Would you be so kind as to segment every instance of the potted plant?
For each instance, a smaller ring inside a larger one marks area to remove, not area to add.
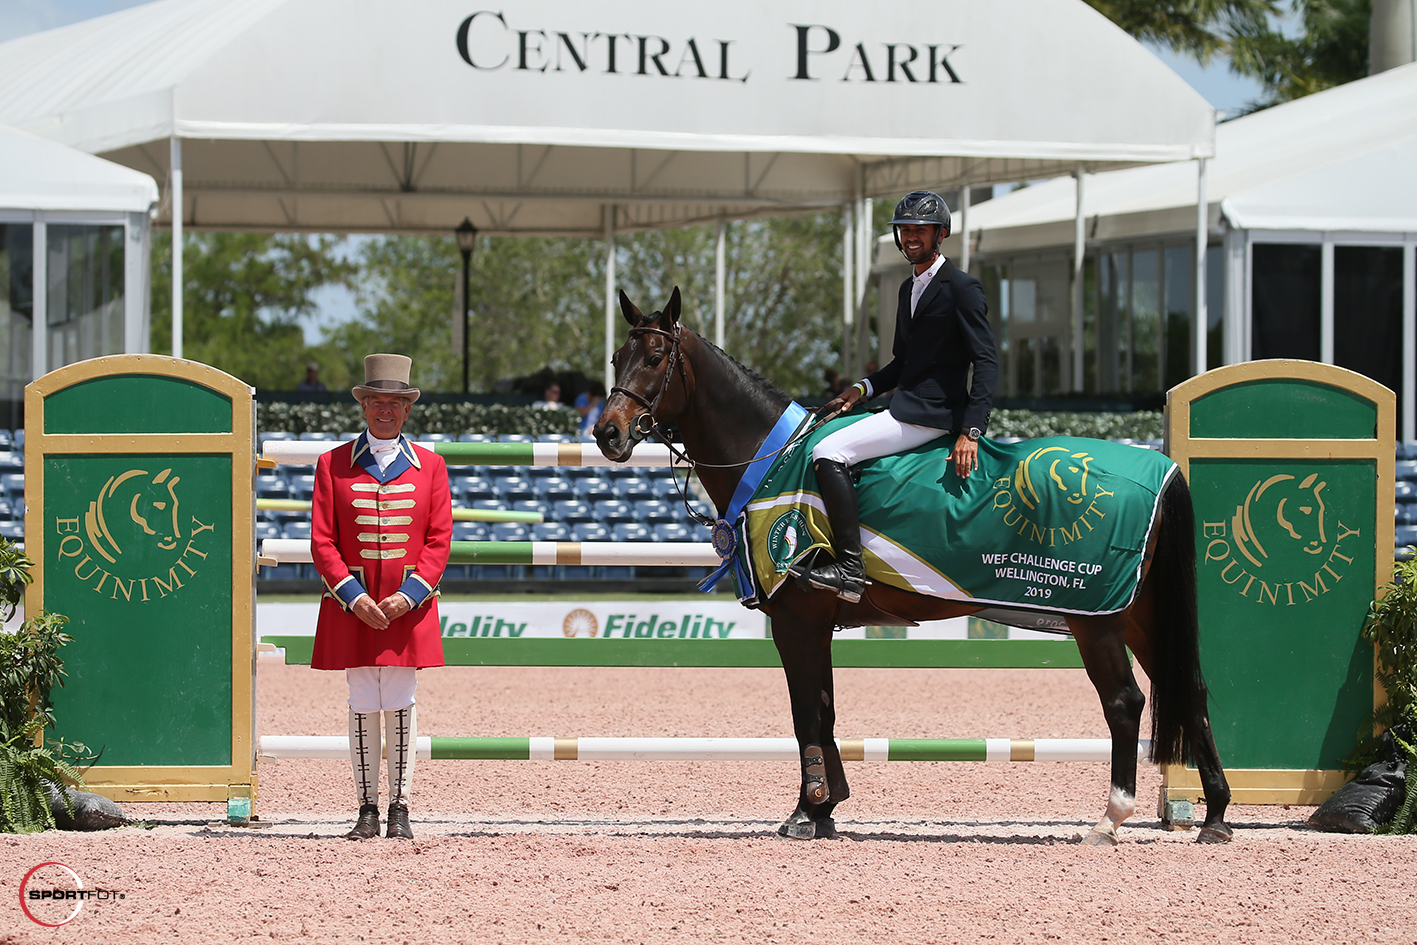
[[[1394,818],[1380,829],[1380,833],[1401,834],[1417,832],[1417,744],[1417,670],[1417,549],[1409,546],[1407,558],[1395,564],[1392,578],[1372,604],[1362,632],[1363,637],[1376,647],[1376,678],[1386,692],[1387,700],[1373,714],[1374,729],[1385,729],[1384,734],[1364,738],[1354,758],[1363,765],[1395,750],[1406,762],[1405,797]],[[1384,751],[1384,743],[1393,746]]]
[[[83,745],[43,741],[43,729],[54,721],[50,693],[55,685],[62,686],[64,673],[58,651],[72,639],[63,632],[66,617],[44,612],[29,617],[15,633],[0,632],[0,832],[34,832],[55,827],[51,796],[57,794],[72,813],[65,779],[82,785],[82,777],[69,761],[85,751]],[[9,540],[0,539],[0,619],[10,619],[22,599],[24,588],[31,580],[32,561]]]

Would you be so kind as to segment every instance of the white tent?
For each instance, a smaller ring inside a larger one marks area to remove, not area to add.
[[[1411,64],[1224,123],[1217,128],[1216,155],[1209,168],[1208,194],[1213,225],[1223,217],[1234,228],[1417,232],[1417,188],[1403,182],[1417,165],[1417,64]],[[1188,164],[1167,164],[1089,176],[1085,183],[1086,217],[1097,222],[1089,237],[1100,239],[1192,229],[1195,215],[1195,170]],[[1076,198],[1076,180],[1060,177],[982,204],[973,211],[974,252],[989,253],[1071,242]]]
[[[0,208],[7,210],[147,212],[159,200],[157,184],[149,175],[27,133],[0,127]]]
[[[449,0],[402,4],[363,0],[166,0],[0,45],[0,121],[167,178],[180,196],[178,227],[448,233],[466,216],[485,233],[576,233],[589,235],[845,205],[874,196],[1149,162],[1204,158],[1213,152],[1213,110],[1164,64],[1080,0],[945,0],[925,7],[835,0],[669,4],[624,0],[579,4],[532,0],[498,12]],[[856,268],[864,272],[866,228],[858,223],[845,239]]]
[[[0,398],[16,401],[25,382],[51,369],[89,356],[146,351],[148,320],[148,252],[149,214],[159,199],[158,186],[151,176],[28,133],[0,127],[0,266],[0,334],[5,357],[0,358]],[[25,300],[17,310],[10,307],[18,300]],[[121,258],[121,270],[112,264]]]
[[[1411,181],[1417,164],[1417,64],[1407,65],[1222,124],[1217,131],[1217,156],[1209,162],[1207,219],[1211,238],[1224,246],[1224,364],[1258,356],[1252,349],[1253,245],[1308,244],[1320,247],[1322,313],[1318,359],[1334,363],[1334,246],[1388,246],[1403,252],[1402,307],[1404,358],[1401,388],[1406,439],[1413,438],[1413,390],[1417,369],[1414,353],[1414,250],[1417,246],[1417,189]],[[1088,245],[1099,247],[1145,241],[1195,232],[1195,170],[1190,164],[1170,164],[1089,175],[1083,180]],[[976,258],[994,260],[1066,246],[1072,243],[1077,199],[1077,180],[1060,177],[981,204],[971,212]],[[1200,345],[1198,370],[1205,369],[1205,345]]]

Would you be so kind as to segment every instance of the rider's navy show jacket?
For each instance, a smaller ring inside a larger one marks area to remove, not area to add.
[[[981,281],[945,261],[924,291],[912,317],[910,304],[912,279],[907,277],[900,289],[892,361],[867,378],[875,395],[896,388],[889,410],[899,421],[954,432],[974,427],[986,431],[998,372],[998,359],[987,316],[987,305]],[[970,364],[974,369],[972,384],[968,385]]]

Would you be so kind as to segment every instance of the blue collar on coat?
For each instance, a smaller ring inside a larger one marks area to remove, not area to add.
[[[414,451],[412,446],[402,434],[398,439],[398,453],[393,461],[382,472],[370,447],[366,430],[354,441],[351,456],[351,465],[358,465],[379,482],[384,483],[396,479],[410,468],[421,468],[421,463]]]

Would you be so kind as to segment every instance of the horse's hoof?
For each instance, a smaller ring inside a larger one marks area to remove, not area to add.
[[[1230,842],[1233,838],[1233,830],[1226,824],[1221,823],[1217,825],[1207,825],[1202,827],[1198,833],[1196,842],[1213,844]]]
[[[1119,844],[1119,839],[1115,832],[1106,832],[1100,831],[1094,827],[1087,835],[1082,838],[1081,844],[1088,846],[1103,846],[1114,847]]]
[[[835,827],[834,820],[830,817],[825,817],[814,821],[815,829],[815,839],[820,839],[833,840],[839,838]]]
[[[817,835],[817,822],[809,820],[799,821],[789,821],[783,823],[778,829],[778,835],[789,839],[806,840],[814,839]]]

